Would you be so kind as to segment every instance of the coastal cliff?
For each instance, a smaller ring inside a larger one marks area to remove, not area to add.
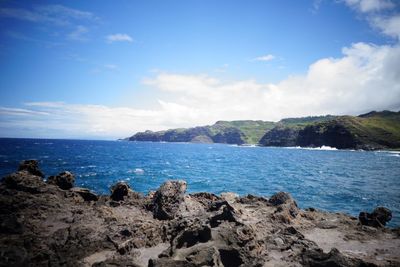
[[[235,144],[239,145],[248,144],[258,144],[262,146],[274,146],[289,147],[293,146],[310,147],[315,147],[328,146],[340,149],[362,149],[366,150],[387,149],[400,149],[400,112],[383,111],[381,112],[372,112],[358,116],[331,116],[333,115],[298,118],[292,118],[284,119],[278,122],[254,121],[220,121],[210,126],[206,126],[183,129],[172,129],[165,131],[154,132],[150,131],[140,132],[127,139],[131,141],[176,142],[219,143]]]
[[[175,142],[225,143],[230,144],[256,144],[265,133],[266,132],[274,127],[274,123],[266,121],[254,121],[247,120],[243,121],[217,121],[214,125],[189,128],[173,129],[158,132],[148,131],[138,133],[127,139],[130,141]]]
[[[366,150],[387,149],[396,149],[400,148],[400,112],[382,111],[384,112],[372,112],[355,117],[353,116],[339,116],[327,118],[321,121],[311,122],[296,121],[286,122],[284,120],[281,124],[265,134],[260,140],[260,144],[264,146],[290,146],[313,147],[329,146],[341,149],[362,149]]]
[[[121,182],[112,187],[109,195],[100,196],[86,189],[74,187],[75,175],[66,171],[46,179],[35,160],[21,162],[18,171],[3,178],[0,184],[0,266],[172,266],[212,266],[216,267],[279,266],[400,266],[400,230],[385,228],[392,215],[389,209],[378,207],[372,213],[361,212],[359,218],[339,213],[331,213],[309,208],[302,211],[289,193],[279,192],[268,198],[251,195],[239,196],[233,193],[223,193],[219,196],[209,193],[186,194],[186,181],[167,181],[155,192],[143,195],[136,192],[126,184]]]

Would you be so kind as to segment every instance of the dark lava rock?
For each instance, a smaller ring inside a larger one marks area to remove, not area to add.
[[[68,187],[72,186],[71,175],[63,173],[44,182],[41,177],[32,174],[27,170],[22,170],[5,177],[0,183],[0,266],[143,266],[250,267],[273,266],[374,266],[365,261],[370,261],[380,266],[399,266],[397,245],[400,231],[357,226],[349,216],[338,213],[299,211],[295,201],[286,193],[278,193],[269,200],[255,196],[231,199],[207,193],[184,195],[186,183],[182,181],[168,181],[152,196],[141,196],[130,189],[128,185],[120,183],[113,187],[112,196],[98,196],[86,189],[75,187],[64,191],[58,187],[69,181]],[[329,253],[325,253],[318,247],[318,243],[309,238],[309,233],[326,221],[337,224],[337,229],[342,237],[340,242],[324,235],[326,227],[317,229],[322,235],[318,238],[332,247],[354,239],[354,247],[344,254],[334,249]],[[381,225],[391,218],[390,210],[378,208],[368,215]],[[365,241],[372,247],[365,248]]]
[[[111,199],[115,201],[119,201],[124,200],[124,197],[127,196],[130,190],[130,186],[124,182],[118,182],[118,183],[114,185],[111,189]]]
[[[30,174],[29,172],[25,170],[26,171],[19,171],[15,173],[11,174],[7,176],[3,179],[3,182],[8,188],[31,193],[40,193],[42,189],[45,185],[45,183],[40,176]]]
[[[56,185],[60,188],[64,190],[72,189],[70,188],[74,187],[75,178],[74,176],[71,172],[65,171],[55,176],[50,176],[47,181],[48,184],[50,184]]]
[[[234,222],[239,225],[240,223],[236,214],[237,212],[230,204],[225,201],[220,201],[215,203],[216,204],[211,207],[210,211],[216,210],[220,211],[215,214],[215,215],[211,217],[209,221],[212,228],[214,228],[221,224],[224,221],[230,222]]]
[[[161,258],[159,259],[150,259],[149,262],[148,266],[151,267],[197,267],[198,265],[191,263],[186,260],[175,260],[167,258]]]
[[[78,194],[79,195],[86,201],[96,201],[98,200],[98,196],[89,190],[84,188],[72,188],[71,191]]]
[[[292,199],[292,198],[289,193],[283,192],[279,192],[275,194],[269,199],[269,203],[270,203],[275,206],[282,205],[280,204],[285,204],[287,202]]]
[[[0,214],[0,233],[7,234],[21,234],[23,229],[23,227],[21,223],[19,221],[16,215],[12,214]]]
[[[45,175],[43,173],[39,168],[38,161],[36,160],[25,160],[21,162],[20,163],[18,170],[19,171],[24,171],[24,170],[33,175],[35,175],[44,178]]]
[[[305,251],[302,255],[303,265],[309,267],[327,267],[325,266],[334,267],[373,267],[377,265],[368,263],[358,259],[351,259],[345,256],[339,252],[336,248],[332,248],[329,253],[324,253],[321,249],[309,250]]]
[[[374,209],[372,213],[364,212],[360,212],[359,216],[359,220],[362,225],[370,226],[375,227],[381,227],[385,226],[387,222],[389,222],[392,218],[392,211],[384,207],[378,207]]]
[[[211,228],[206,225],[201,225],[203,226],[189,228],[176,237],[174,241],[176,248],[189,247],[190,247],[198,243],[203,243],[208,242],[211,238]]]
[[[167,181],[157,190],[154,196],[153,201],[153,213],[154,217],[158,219],[163,220],[173,219],[178,211],[180,205],[184,199],[184,194],[186,190],[187,185],[185,181]]]
[[[283,192],[279,192],[275,194],[269,199],[269,203],[273,205],[273,206],[277,206],[276,213],[276,218],[280,220],[281,222],[286,223],[290,223],[292,219],[296,217],[300,210],[299,209],[296,202],[291,196],[289,193]]]

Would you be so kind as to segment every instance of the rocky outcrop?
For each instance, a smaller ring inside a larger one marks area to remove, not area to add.
[[[43,177],[44,177],[44,173],[39,169],[38,162],[37,160],[25,160],[21,162],[18,169],[20,171],[26,171],[31,174],[36,176]]]
[[[124,182],[118,182],[118,183],[114,185],[111,189],[111,193],[110,198],[115,201],[119,201],[124,200],[124,197],[128,196],[129,191],[131,191],[130,188],[130,186]]]
[[[285,192],[279,192],[275,194],[269,199],[269,203],[277,207],[276,212],[275,210],[276,218],[277,218],[283,222],[289,223],[290,221],[296,217],[299,212],[299,209],[296,202],[291,196],[289,193]]]
[[[388,221],[389,222],[392,218],[392,212],[388,209],[384,207],[378,207],[374,209],[372,213],[365,212],[360,212],[359,216],[359,220],[362,225],[365,225],[375,227],[384,227]]]
[[[75,179],[74,175],[71,172],[65,171],[55,176],[50,176],[47,181],[48,184],[50,184],[56,185],[60,188],[65,190],[72,189],[70,188],[74,187]]]
[[[133,191],[127,184],[119,183],[112,187],[111,196],[98,196],[86,189],[73,187],[68,189],[61,188],[58,183],[45,183],[42,177],[31,174],[25,169],[5,177],[0,184],[0,266],[175,266],[212,266],[216,267],[291,266],[400,266],[399,250],[400,246],[399,229],[385,229],[384,225],[391,217],[390,211],[382,207],[360,217],[361,226],[356,218],[344,214],[319,211],[315,209],[300,210],[289,193],[279,192],[268,199],[251,195],[240,197],[233,193],[224,193],[219,196],[209,193],[185,194],[187,184],[183,181],[167,181],[154,193],[143,196]],[[371,223],[363,223],[364,216],[371,222],[379,221],[379,227],[373,228]]]
[[[155,218],[163,220],[173,219],[178,210],[179,210],[180,206],[184,199],[184,195],[187,186],[185,181],[167,181],[156,191],[153,200],[153,213]]]

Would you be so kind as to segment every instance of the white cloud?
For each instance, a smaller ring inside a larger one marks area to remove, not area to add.
[[[45,115],[50,115],[46,112],[44,112],[26,109],[16,108],[14,108],[0,107],[0,114],[6,116],[26,116]]]
[[[270,54],[269,54],[267,55],[266,55],[254,58],[253,60],[256,61],[270,61],[276,58],[274,57],[276,56],[274,56]]]
[[[397,10],[400,8],[400,2],[394,2],[387,0],[343,0],[346,4],[359,12],[364,14],[367,20],[372,27],[378,30],[385,35],[395,38],[400,41],[400,15]]]
[[[41,5],[43,6],[38,6],[32,9],[16,8],[9,8],[5,7],[0,9],[0,17],[10,18],[32,22],[40,22],[53,23],[59,25],[71,25],[76,20],[96,20],[98,19],[93,13],[85,11],[74,9],[60,5]]]
[[[113,34],[106,36],[106,40],[110,43],[115,42],[133,42],[133,38],[127,34],[126,34],[116,33],[118,34]]]
[[[364,13],[369,12],[373,12],[380,11],[393,8],[394,6],[393,2],[389,0],[344,0],[345,3],[349,6],[356,9],[357,10]]]
[[[87,27],[80,25],[78,25],[75,30],[68,34],[68,39],[78,41],[87,41],[88,39],[87,34],[89,31]]]
[[[400,14],[396,15],[394,15],[390,17],[378,16],[374,17],[370,19],[372,25],[380,30],[385,34],[392,37],[397,38],[400,40]]]

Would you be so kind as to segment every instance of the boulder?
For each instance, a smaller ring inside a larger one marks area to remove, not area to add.
[[[118,182],[118,183],[114,185],[111,189],[111,199],[115,201],[119,201],[124,200],[124,197],[128,195],[130,190],[130,186],[127,183],[123,182]]]
[[[268,200],[270,204],[277,207],[276,212],[275,210],[276,216],[274,217],[284,223],[290,223],[292,219],[296,217],[299,212],[300,211],[296,202],[291,196],[289,193],[283,192],[279,192],[275,194]]]
[[[292,198],[289,193],[285,192],[279,192],[275,194],[269,199],[269,204],[270,202],[273,206],[277,206],[283,204],[284,204],[290,201]]]
[[[187,186],[186,182],[178,180],[179,181],[168,181],[163,184],[156,192],[153,199],[153,214],[155,218],[162,220],[166,220],[173,219],[178,211],[181,203],[184,201],[184,194],[186,190]]]
[[[83,201],[96,201],[98,200],[98,196],[89,190],[88,189],[76,187],[77,188],[72,188],[71,191],[78,194],[79,195],[85,200]]]
[[[359,220],[362,226],[363,225],[375,227],[381,227],[385,226],[387,222],[389,222],[392,218],[392,211],[384,207],[378,207],[374,209],[372,213],[365,212],[360,212],[359,216]]]
[[[38,162],[39,161],[31,159],[33,160],[25,160],[21,162],[20,163],[18,170],[19,171],[26,171],[31,174],[34,175],[44,178],[44,174],[43,173],[39,168]]]
[[[60,188],[64,190],[67,190],[72,188],[73,187],[74,187],[75,178],[73,174],[72,173],[68,171],[65,171],[55,176],[50,176],[47,181],[48,184],[50,184],[56,185]]]

